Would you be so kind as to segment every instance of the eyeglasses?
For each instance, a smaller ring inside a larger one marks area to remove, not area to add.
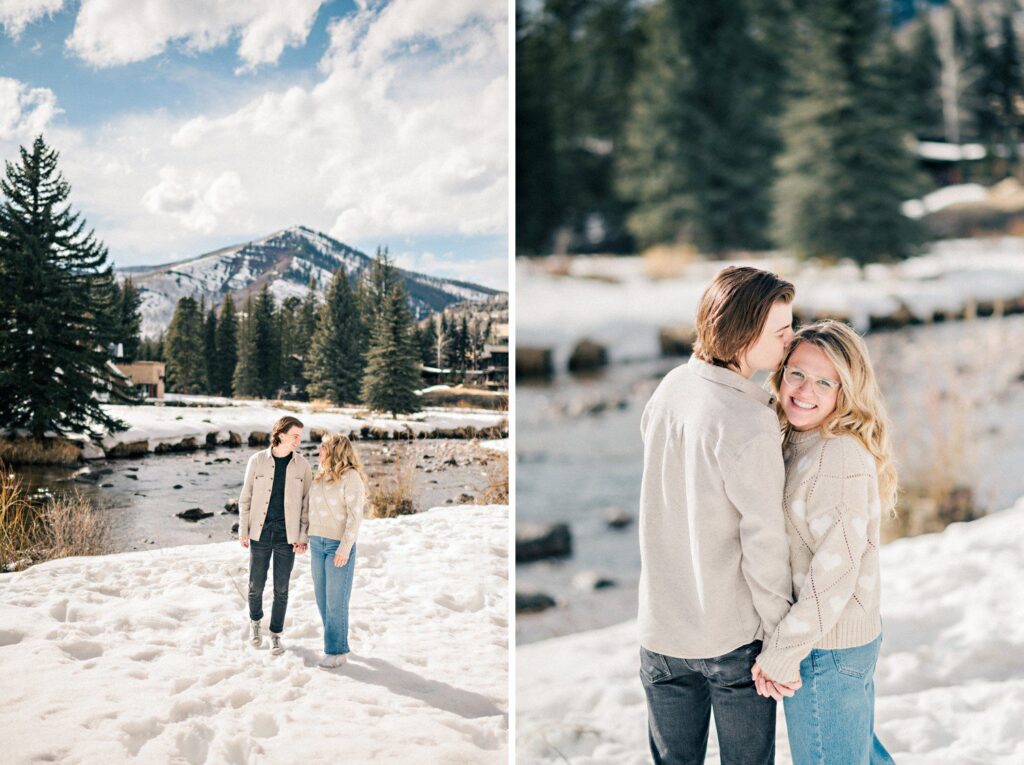
[[[837,391],[840,387],[840,383],[827,378],[814,377],[795,367],[785,366],[783,376],[786,383],[795,388],[799,388],[809,379],[812,383],[812,388],[818,396],[827,396]]]

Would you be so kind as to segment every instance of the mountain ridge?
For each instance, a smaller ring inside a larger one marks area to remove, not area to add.
[[[231,245],[177,261],[151,266],[115,268],[120,279],[130,277],[141,294],[142,337],[155,337],[168,327],[178,300],[186,295],[205,300],[207,307],[217,307],[229,292],[238,304],[267,284],[278,303],[291,296],[306,297],[311,277],[320,295],[325,292],[337,268],[343,266],[353,283],[372,263],[374,258],[327,235],[305,226],[296,225],[247,242]],[[458,302],[481,302],[502,294],[502,291],[465,281],[434,276],[396,267],[408,294],[410,308],[417,320]]]

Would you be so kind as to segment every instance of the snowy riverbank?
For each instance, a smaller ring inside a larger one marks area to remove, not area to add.
[[[168,396],[168,402],[187,406],[149,404],[137,406],[104,405],[105,412],[129,425],[126,431],[106,435],[102,441],[102,449],[91,444],[82,451],[86,459],[135,455],[161,450],[184,451],[214,444],[246,445],[253,433],[269,434],[275,421],[284,415],[295,415],[305,424],[304,438],[308,440],[313,429],[371,438],[447,438],[479,435],[490,438],[508,434],[508,413],[458,408],[429,408],[412,415],[400,415],[394,418],[354,408],[333,408],[324,411],[310,403],[288,402],[287,408],[268,401],[202,397]]]
[[[396,519],[367,521],[361,530],[351,609],[352,662],[342,670],[324,671],[315,667],[322,647],[320,622],[312,592],[308,555],[297,557],[284,637],[289,650],[279,658],[245,643],[247,554],[236,542],[56,561],[0,577],[0,666],[5,698],[0,714],[6,764],[59,760],[64,763],[123,762],[245,763],[290,761],[333,762],[505,763],[507,759],[508,508],[504,506],[456,506]],[[269,615],[269,584],[264,603]]]
[[[748,260],[698,260],[682,266],[679,274],[671,278],[650,279],[644,257],[576,257],[564,262],[569,275],[552,275],[549,260],[517,259],[517,342],[523,346],[553,347],[556,369],[562,369],[573,344],[586,336],[609,347],[611,361],[650,359],[659,354],[658,328],[692,324],[703,288],[726,265],[752,265],[774,271],[795,284],[797,291],[796,307],[803,315],[847,318],[861,332],[871,324],[872,317],[888,319],[902,314],[926,322],[937,314],[962,315],[973,306],[1024,304],[1024,238],[1008,237],[997,239],[948,240],[933,244],[925,255],[893,265],[874,264],[867,267],[862,277],[855,265],[847,263],[824,267],[780,255]]]
[[[899,540],[882,547],[884,645],[876,676],[878,734],[901,765],[1008,765],[1024,761],[1024,619],[1024,499],[1013,508],[967,524],[954,524],[939,534]],[[646,738],[646,706],[637,671],[638,653],[634,620],[620,625],[522,646],[517,653],[517,758],[520,763],[573,763],[577,765],[638,765],[649,762]],[[779,765],[790,762],[783,715],[780,707],[777,745]],[[712,725],[708,762],[718,763],[717,745]]]

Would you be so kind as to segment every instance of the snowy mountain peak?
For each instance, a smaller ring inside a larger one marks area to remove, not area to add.
[[[311,281],[318,292],[324,292],[338,268],[343,268],[353,281],[374,261],[371,256],[306,226],[296,225],[248,242],[233,245],[191,258],[149,268],[130,268],[117,271],[120,277],[131,276],[142,297],[142,333],[144,337],[156,337],[168,327],[178,300],[185,295],[204,300],[207,306],[218,306],[226,294],[231,293],[237,305],[266,285],[279,303],[291,296],[306,297]],[[461,301],[483,301],[500,293],[496,290],[470,283],[427,275],[399,269],[415,318],[421,318]]]

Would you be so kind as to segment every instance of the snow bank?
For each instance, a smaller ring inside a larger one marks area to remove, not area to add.
[[[882,549],[884,639],[877,675],[877,733],[901,765],[1008,765],[1024,762],[1024,655],[1024,499],[1011,509],[968,524],[954,524],[941,533],[893,542]],[[649,762],[646,737],[646,708],[639,676],[635,621],[616,626],[531,644],[517,649],[517,752],[522,762],[633,765]],[[778,721],[777,763],[791,762],[781,706]],[[717,743],[712,725],[708,762],[718,763]]]
[[[308,439],[310,428],[319,428],[333,432],[358,433],[365,427],[392,435],[410,433],[415,434],[472,427],[479,430],[507,426],[507,414],[479,410],[428,408],[416,414],[394,418],[387,416],[374,416],[365,410],[340,408],[314,413],[309,404],[289,404],[289,409],[279,408],[265,401],[237,401],[222,405],[203,397],[176,396],[176,400],[209,405],[205,406],[173,406],[145,405],[139,406],[105,405],[103,410],[129,425],[129,429],[119,433],[106,435],[102,442],[103,449],[108,451],[118,444],[148,441],[150,450],[161,444],[175,444],[186,438],[196,438],[201,446],[208,434],[214,433],[219,444],[227,440],[229,432],[238,433],[244,443],[252,432],[270,432],[276,419],[289,414],[299,417],[305,425],[304,436]]]
[[[285,630],[286,654],[275,657],[246,643],[247,552],[235,542],[55,561],[0,577],[0,670],[5,694],[0,714],[5,764],[52,761],[70,764],[137,760],[148,763],[362,762],[507,763],[508,507],[458,506],[390,520],[368,520],[361,529],[351,607],[352,658],[348,666],[327,672],[316,667],[322,648],[322,630],[312,591],[308,554],[297,557]],[[264,605],[268,620],[271,598],[269,582]]]
[[[703,289],[719,270],[729,265],[750,265],[770,270],[793,282],[797,289],[797,309],[805,315],[827,315],[846,318],[861,331],[865,331],[874,317],[891,317],[903,311],[920,320],[929,321],[935,313],[962,314],[968,305],[996,301],[1018,301],[1024,298],[1024,238],[1009,237],[998,239],[953,240],[936,243],[925,255],[892,265],[875,264],[866,268],[863,277],[853,263],[824,267],[780,255],[727,261],[697,261],[687,266],[684,276],[653,281],[646,275],[643,257],[579,257],[568,260],[569,277],[547,273],[543,262],[520,258],[517,262],[517,343],[555,348],[557,366],[562,367],[574,342],[586,336],[608,346],[613,361],[648,359],[659,355],[657,328],[669,325],[692,325]]]

